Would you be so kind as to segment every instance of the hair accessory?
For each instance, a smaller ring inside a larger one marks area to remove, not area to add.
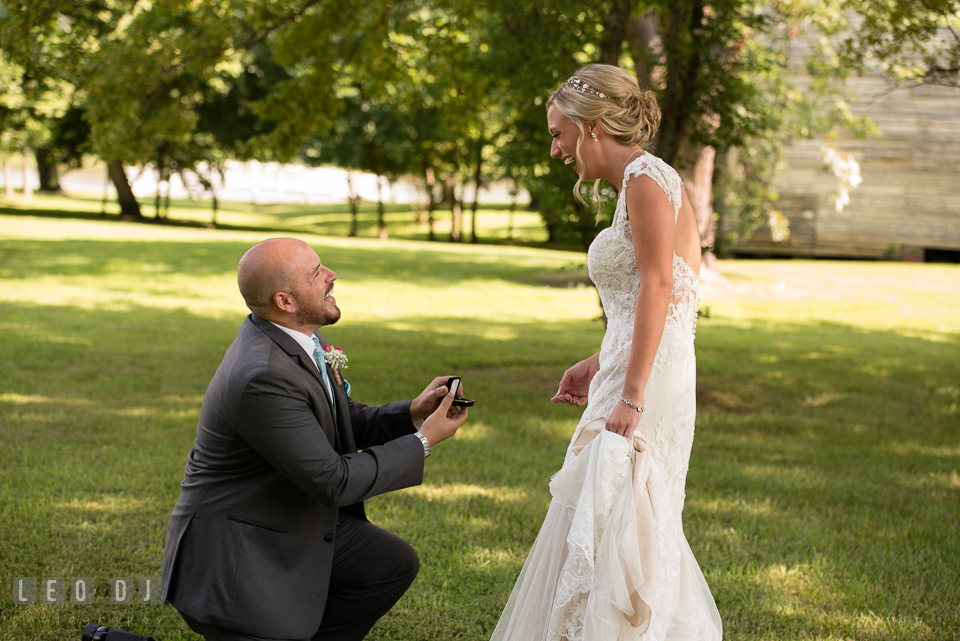
[[[608,97],[603,93],[598,91],[580,79],[574,76],[569,78],[566,82],[566,84],[570,85],[576,90],[580,91],[581,93],[588,92],[603,100]]]
[[[628,400],[621,394],[620,399],[623,403],[641,413],[645,411],[644,406],[634,403]]]

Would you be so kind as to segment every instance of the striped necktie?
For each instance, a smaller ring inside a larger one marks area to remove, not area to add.
[[[330,396],[334,419],[336,422],[337,418],[336,399],[334,394],[334,390],[328,374],[326,363],[323,350],[320,345],[319,340],[315,335],[313,337],[315,348],[313,355],[316,363],[318,367],[324,383],[328,391]]]

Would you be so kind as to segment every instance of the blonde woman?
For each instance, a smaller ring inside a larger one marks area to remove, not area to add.
[[[598,288],[609,323],[599,352],[567,369],[552,402],[586,406],[561,468],[549,483],[553,500],[491,641],[683,641],[717,641],[722,635],[717,607],[683,533],[681,517],[686,473],[694,435],[696,367],[694,345],[700,262],[700,239],[694,214],[676,170],[642,149],[659,127],[660,113],[653,93],[642,91],[630,73],[609,65],[587,65],[558,87],[547,104],[547,122],[552,139],[551,156],[564,162],[580,175],[574,193],[580,199],[580,182],[606,180],[619,189],[613,225],[600,232],[588,251],[589,274]]]

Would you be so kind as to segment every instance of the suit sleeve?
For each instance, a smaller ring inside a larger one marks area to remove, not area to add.
[[[272,369],[258,372],[247,381],[240,396],[237,410],[238,432],[243,439],[285,477],[323,504],[340,507],[353,504],[380,494],[420,484],[423,476],[423,450],[421,442],[411,434],[390,440],[360,452],[341,455],[334,450],[312,410],[306,393],[287,373]],[[403,413],[400,408],[364,408],[371,425],[381,425],[381,430],[392,433],[389,426],[402,424],[398,415]]]
[[[416,430],[410,417],[410,401],[389,403],[381,406],[369,406],[358,403],[345,396],[349,407],[354,436],[358,449],[363,449],[376,445],[382,444],[405,435],[413,434]]]

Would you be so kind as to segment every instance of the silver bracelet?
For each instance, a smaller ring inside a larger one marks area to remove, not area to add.
[[[623,403],[641,413],[645,411],[645,407],[632,402],[627,399],[621,394],[620,399]]]
[[[428,457],[432,452],[429,442],[425,436],[420,432],[418,431],[414,433],[420,440],[422,442],[424,453],[424,458]]]

